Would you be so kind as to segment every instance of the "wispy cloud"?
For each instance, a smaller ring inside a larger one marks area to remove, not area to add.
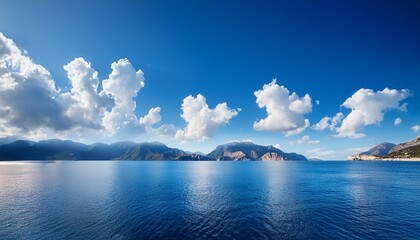
[[[331,158],[335,157],[336,153],[336,151],[334,150],[324,150],[320,148],[315,148],[313,149],[307,151],[307,152],[311,158]]]
[[[307,135],[306,135],[301,138],[296,140],[289,141],[290,145],[294,145],[311,144],[317,144],[321,142],[318,140],[310,140],[310,137]]]
[[[401,124],[402,123],[402,119],[398,117],[398,119],[397,117],[394,121],[394,126],[397,126]]]

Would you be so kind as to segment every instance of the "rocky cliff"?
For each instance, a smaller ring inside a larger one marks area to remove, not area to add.
[[[263,146],[255,144],[251,142],[233,142],[217,146],[215,150],[214,150],[206,156],[211,159],[220,160],[253,160],[276,161],[282,160],[289,161],[307,161],[306,157],[302,155],[294,153],[286,153],[272,146]]]

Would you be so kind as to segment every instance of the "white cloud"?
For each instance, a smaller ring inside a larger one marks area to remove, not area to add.
[[[292,145],[299,145],[306,144],[309,140],[309,136],[306,135],[301,138],[296,140],[293,140],[289,142],[291,146]]]
[[[161,109],[160,107],[155,107],[157,108],[151,108],[148,113],[148,114],[143,117],[140,118],[139,123],[146,126],[151,126],[161,121],[161,117],[160,113]]]
[[[91,64],[82,58],[75,59],[64,66],[70,85],[70,91],[65,92],[56,87],[51,75],[44,67],[35,63],[17,47],[15,43],[0,33],[0,137],[15,136],[37,139],[41,138],[56,137],[85,139],[91,137],[96,137],[105,135],[112,136],[136,135],[144,132],[144,124],[140,124],[134,112],[136,105],[134,98],[144,85],[144,78],[141,70],[136,71],[127,59],[122,59],[112,64],[112,72],[106,80],[102,81],[102,91],[98,92],[101,83],[98,78],[98,73],[92,68]],[[152,124],[152,116],[146,116],[143,121]]]
[[[40,65],[36,64],[18,48],[12,40],[7,38],[0,32],[0,104],[1,130],[0,137],[5,137],[8,135],[15,135],[20,136],[40,128],[49,128],[58,131],[68,129],[76,125],[72,118],[66,115],[62,105],[56,98],[60,92],[56,87],[51,75],[45,68]]]
[[[330,126],[330,122],[331,118],[327,116],[323,118],[319,121],[319,122],[312,126],[311,128],[315,130],[323,130],[329,127]]]
[[[300,97],[295,93],[290,94],[289,90],[283,86],[276,85],[276,78],[270,83],[264,85],[262,90],[255,91],[254,94],[257,97],[256,102],[260,108],[266,108],[267,114],[266,118],[255,122],[253,128],[258,131],[273,131],[282,132],[288,136],[303,132],[309,125],[309,120],[304,118],[304,115],[312,111],[312,106],[311,97],[306,93],[304,97]]]
[[[352,110],[343,120],[341,126],[336,129],[338,137],[360,138],[366,135],[360,132],[365,125],[378,124],[383,121],[384,115],[385,112],[393,109],[397,109],[402,111],[406,111],[406,103],[400,105],[400,102],[410,96],[410,92],[406,89],[398,90],[385,88],[384,90],[375,92],[370,89],[361,89],[356,92],[341,105]]]
[[[402,123],[402,119],[398,117],[398,119],[397,117],[394,121],[394,126],[400,125]]]
[[[342,121],[343,117],[343,114],[340,112],[333,117],[332,118],[327,116],[323,118],[316,124],[312,126],[312,129],[317,130],[323,130],[327,128],[331,129],[329,130],[334,130],[338,124]]]
[[[174,137],[178,129],[172,124],[164,124],[158,128],[159,136],[172,137]]]
[[[136,116],[134,112],[136,108],[136,103],[133,98],[136,97],[139,90],[144,87],[144,81],[143,72],[140,70],[136,71],[129,61],[126,59],[121,59],[117,62],[111,64],[112,71],[108,78],[102,82],[104,92],[109,95],[115,100],[115,104],[112,108],[110,112],[105,112],[105,113],[102,123],[107,130],[113,135],[118,134],[122,137],[137,135],[143,131],[139,124]]]
[[[413,132],[414,130],[415,132],[420,131],[420,125],[414,125],[412,128]]]
[[[162,118],[160,114],[161,108],[159,107],[154,107],[156,108],[151,108],[147,114],[145,116],[140,118],[139,121],[140,125],[144,126],[146,131],[149,136],[149,137],[156,138],[163,140],[173,139],[178,129],[172,124],[162,124],[162,125],[158,127],[154,127],[152,126],[160,122]]]
[[[337,151],[331,150],[323,150],[320,148],[315,148],[307,151],[309,155],[310,158],[331,158],[335,156],[336,152]]]
[[[310,140],[310,137],[306,135],[301,138],[296,140],[289,141],[290,145],[294,145],[311,144],[317,144],[321,142],[318,140]]]
[[[81,125],[90,126],[93,128],[100,128],[100,119],[104,114],[106,107],[110,107],[113,106],[114,102],[112,98],[106,95],[104,91],[98,93],[99,80],[97,76],[98,74],[91,66],[91,64],[82,58],[77,58],[64,66],[64,70],[66,70],[71,86],[70,92],[63,93],[59,95],[58,99],[65,107],[66,115],[75,120]]]
[[[186,128],[177,131],[175,137],[178,139],[185,141],[202,141],[214,135],[219,126],[227,124],[231,119],[237,115],[239,110],[234,110],[229,108],[226,103],[221,103],[217,105],[214,109],[210,109],[206,102],[206,98],[202,95],[198,93],[197,97],[189,96],[184,99],[183,103],[181,108],[183,113],[182,112],[181,116],[188,124]]]

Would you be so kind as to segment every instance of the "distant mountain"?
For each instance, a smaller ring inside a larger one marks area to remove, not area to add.
[[[111,144],[96,143],[91,145],[84,144],[71,141],[66,141],[55,139],[37,142],[19,140],[12,143],[0,146],[0,160],[203,160],[208,159],[203,156],[195,154],[188,154],[181,150],[174,148],[170,148],[163,144],[158,142],[146,143],[122,142]]]
[[[19,140],[12,143],[0,146],[0,160],[38,160],[67,159],[75,159],[74,154],[88,149],[88,146],[83,144],[70,141],[64,141],[56,139],[48,140],[37,142],[23,140]]]
[[[396,145],[389,143],[382,143],[367,151],[353,156],[349,156],[347,160],[420,160],[420,137],[416,139],[408,142],[407,142]]]
[[[417,138],[417,139],[407,142],[402,143],[395,146],[391,149],[389,153],[397,152],[398,151],[408,148],[420,145],[420,137]]]
[[[3,137],[5,138],[0,138],[0,146],[3,145],[11,143],[16,141],[18,140],[20,140],[14,137]]]
[[[351,156],[348,157],[348,160],[375,160],[384,156],[395,146],[395,144],[386,142],[384,142],[375,146],[367,151]]]
[[[226,144],[217,146],[216,149],[207,155],[208,158],[218,160],[262,160],[264,161],[269,160],[273,161],[278,160],[287,160],[305,161],[307,160],[305,156],[294,153],[286,153],[272,146],[265,146],[257,145],[251,142],[232,142]]]
[[[171,148],[160,142],[147,142],[143,143],[125,142],[119,142],[111,144],[97,143],[88,145],[71,141],[65,141],[57,139],[36,142],[21,140],[6,144],[0,146],[0,160],[177,160],[181,161],[192,160],[258,160],[307,160],[305,156],[294,153],[286,153],[272,146],[262,146],[247,142],[242,142],[230,143],[219,146],[208,155],[193,153],[188,153],[176,148]]]
[[[395,145],[396,144],[386,142],[382,142],[384,143],[381,143],[372,148],[367,151],[361,153],[361,154],[370,155],[378,157],[380,157],[384,156],[389,153],[389,152]]]
[[[393,147],[389,153],[383,158],[387,159],[413,159],[415,158],[420,159],[420,137],[417,138],[417,139],[407,142],[399,144]]]

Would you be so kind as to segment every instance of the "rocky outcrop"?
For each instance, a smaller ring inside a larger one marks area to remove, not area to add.
[[[279,156],[277,153],[269,152],[265,154],[260,158],[263,161],[280,161],[285,160],[283,156]]]
[[[389,143],[382,143],[367,151],[353,156],[348,156],[347,160],[383,160],[412,161],[416,161],[420,160],[420,137],[416,139],[408,142],[407,142],[396,145]]]
[[[384,159],[405,160],[419,160],[420,158],[420,138],[416,138],[418,139],[412,141],[400,144],[394,147],[390,153],[385,156],[384,155]]]
[[[356,155],[352,155],[347,157],[347,160],[357,160],[355,161],[360,160],[376,160],[379,158],[377,157],[372,155],[362,154],[358,154]]]
[[[392,148],[396,146],[395,144],[386,142],[383,142],[370,149],[367,151],[360,153],[362,155],[369,155],[377,157],[381,157],[384,156],[390,152]]]
[[[347,160],[376,160],[386,155],[395,145],[396,144],[385,142],[383,142],[373,147],[367,151],[354,155],[349,156],[348,155]]]
[[[184,161],[206,161],[213,160],[208,158],[203,155],[199,154],[186,154],[188,155],[184,155],[177,158],[177,160]]]
[[[225,150],[223,156],[233,159],[246,159],[246,154],[241,151],[229,152],[231,151]]]
[[[263,146],[255,144],[251,142],[232,142],[226,144],[217,146],[215,150],[214,150],[206,156],[211,159],[220,160],[238,160],[242,161],[249,160],[257,161],[262,160],[270,160],[274,161],[278,160],[295,161],[307,161],[306,157],[302,155],[294,153],[286,153],[272,146]]]
[[[189,161],[222,160],[237,160],[241,161],[250,160],[269,160],[273,161],[280,160],[307,160],[304,156],[294,153],[286,153],[272,146],[262,146],[251,143],[231,143],[219,146],[211,153],[205,156],[201,154],[189,153],[176,148],[171,148],[160,142],[146,142],[142,143],[128,142],[129,141],[110,144],[97,143],[88,145],[71,141],[65,141],[56,139],[37,142],[21,140],[0,146],[0,160],[166,160]]]
[[[416,139],[411,141],[399,144],[393,147],[389,152],[390,153],[396,152],[402,150],[406,148],[408,148],[420,145],[420,137]]]

